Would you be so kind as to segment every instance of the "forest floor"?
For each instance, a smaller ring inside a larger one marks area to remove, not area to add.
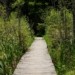
[[[50,56],[48,53],[47,45],[45,41],[42,37],[36,37],[34,41],[30,47],[28,51],[28,52],[25,53],[18,64],[15,70],[13,75],[56,75],[56,72],[53,64]]]

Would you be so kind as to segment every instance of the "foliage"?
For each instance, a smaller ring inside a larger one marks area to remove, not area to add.
[[[29,24],[26,19],[26,17],[22,17],[21,20],[21,44],[23,45],[19,46],[18,30],[18,19],[16,17],[16,12],[12,12],[10,17],[9,20],[6,21],[6,25],[4,25],[4,22],[2,18],[0,18],[0,35],[1,33],[0,38],[0,75],[12,75],[13,72],[17,64],[24,52],[26,52],[26,51],[32,42],[33,40],[31,33],[33,34],[29,26]]]
[[[73,23],[72,14],[68,9],[64,8],[63,7],[63,12],[64,16],[61,16],[61,11],[55,9],[51,9],[47,11],[48,13],[45,18],[44,23],[45,27],[46,25],[46,29],[45,32],[46,30],[46,35],[44,37],[47,42],[48,46],[49,52],[52,58],[52,60],[55,65],[56,70],[58,75],[64,75],[62,74],[66,75],[68,71],[72,70],[73,71],[74,71],[74,67],[75,65],[72,63],[74,63],[73,59],[74,60],[73,56],[74,58],[74,51],[73,53],[74,49],[74,46],[72,40],[73,42],[72,38],[73,40],[72,27]],[[63,18],[64,20],[61,19]]]
[[[38,32],[36,36],[44,36],[45,32],[45,25],[42,23],[38,23],[37,30]]]
[[[71,4],[71,0],[39,0],[41,1],[37,0],[0,0],[0,75],[12,75],[12,73],[14,69],[15,68],[17,63],[24,52],[26,52],[26,51],[32,42],[33,40],[33,33],[31,29],[30,28],[29,23],[31,24],[31,28],[36,32],[38,36],[43,36],[46,31],[46,33],[45,38],[48,44],[49,53],[51,54],[52,60],[54,62],[58,75],[74,75],[75,71],[74,69],[75,65],[74,63],[75,61],[75,46],[73,40],[74,42],[74,37],[73,37],[75,33],[75,27],[72,21],[75,21],[74,18],[75,11],[74,11],[75,7],[74,0],[72,0],[72,2]],[[73,11],[73,12],[72,12],[65,8],[69,8],[71,10],[72,7]],[[45,9],[47,6],[52,6],[54,6],[49,8]],[[42,19],[41,17],[40,17],[43,12],[44,12]],[[28,22],[26,18],[27,16],[28,17],[29,21]],[[52,7],[55,7],[55,10],[54,8]],[[44,8],[44,11],[41,10],[43,10]],[[25,17],[23,16],[26,15]],[[44,24],[43,22],[44,19]],[[73,13],[73,17],[72,15]]]

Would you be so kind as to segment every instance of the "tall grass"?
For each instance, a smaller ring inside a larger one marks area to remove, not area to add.
[[[51,10],[47,11],[49,13],[46,15],[45,16],[44,24],[46,28],[45,32],[46,30],[46,35],[44,37],[48,45],[49,52],[52,58],[52,60],[54,64],[58,75],[74,75],[75,73],[75,68],[74,70],[75,64],[74,66],[75,50],[74,52],[75,47],[73,43],[73,37],[72,33],[73,29],[72,31],[73,20],[72,17],[73,19],[71,11],[70,11],[67,9],[65,7],[63,12],[64,14],[63,18],[61,15],[61,11],[53,9],[49,9]],[[65,20],[65,22],[62,21],[62,18],[66,19]]]
[[[26,51],[31,44],[33,40],[33,38],[31,34],[33,34],[33,33],[30,28],[29,23],[28,23],[26,18],[24,17],[21,18],[21,31],[20,29],[21,33],[21,44],[23,45],[19,46],[18,30],[18,18],[16,16],[16,12],[12,12],[10,18],[9,16],[9,20],[7,20],[5,25],[4,26],[4,21],[1,17],[0,20],[0,75],[12,75],[13,72],[19,60],[24,53],[25,51],[26,53]]]

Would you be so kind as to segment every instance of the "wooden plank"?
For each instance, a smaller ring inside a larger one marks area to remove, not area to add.
[[[46,40],[42,40],[44,39],[40,37],[36,37],[34,41],[29,49],[28,53],[27,51],[25,55],[24,54],[17,66],[15,70],[13,75],[56,75],[56,72],[53,64],[51,58],[49,54],[48,55],[47,45],[45,41]]]

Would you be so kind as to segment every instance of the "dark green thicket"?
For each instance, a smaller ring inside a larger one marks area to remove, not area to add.
[[[0,0],[0,3],[5,6],[6,14],[8,14],[8,17],[9,16],[11,12],[17,10],[17,12],[19,8],[21,15],[22,16],[26,15],[26,16],[29,20],[29,22],[31,26],[31,27],[34,31],[35,35],[38,35],[40,31],[40,33],[43,35],[41,31],[39,30],[38,32],[37,25],[38,27],[38,23],[42,23],[44,21],[41,19],[42,11],[40,11],[44,9],[48,6],[54,6],[55,8],[55,4],[57,7],[58,1],[57,0],[51,1],[53,0],[15,0],[17,1],[13,0],[8,1],[10,0]],[[13,9],[12,7],[13,4]],[[8,12],[9,12],[10,13],[8,13]]]

